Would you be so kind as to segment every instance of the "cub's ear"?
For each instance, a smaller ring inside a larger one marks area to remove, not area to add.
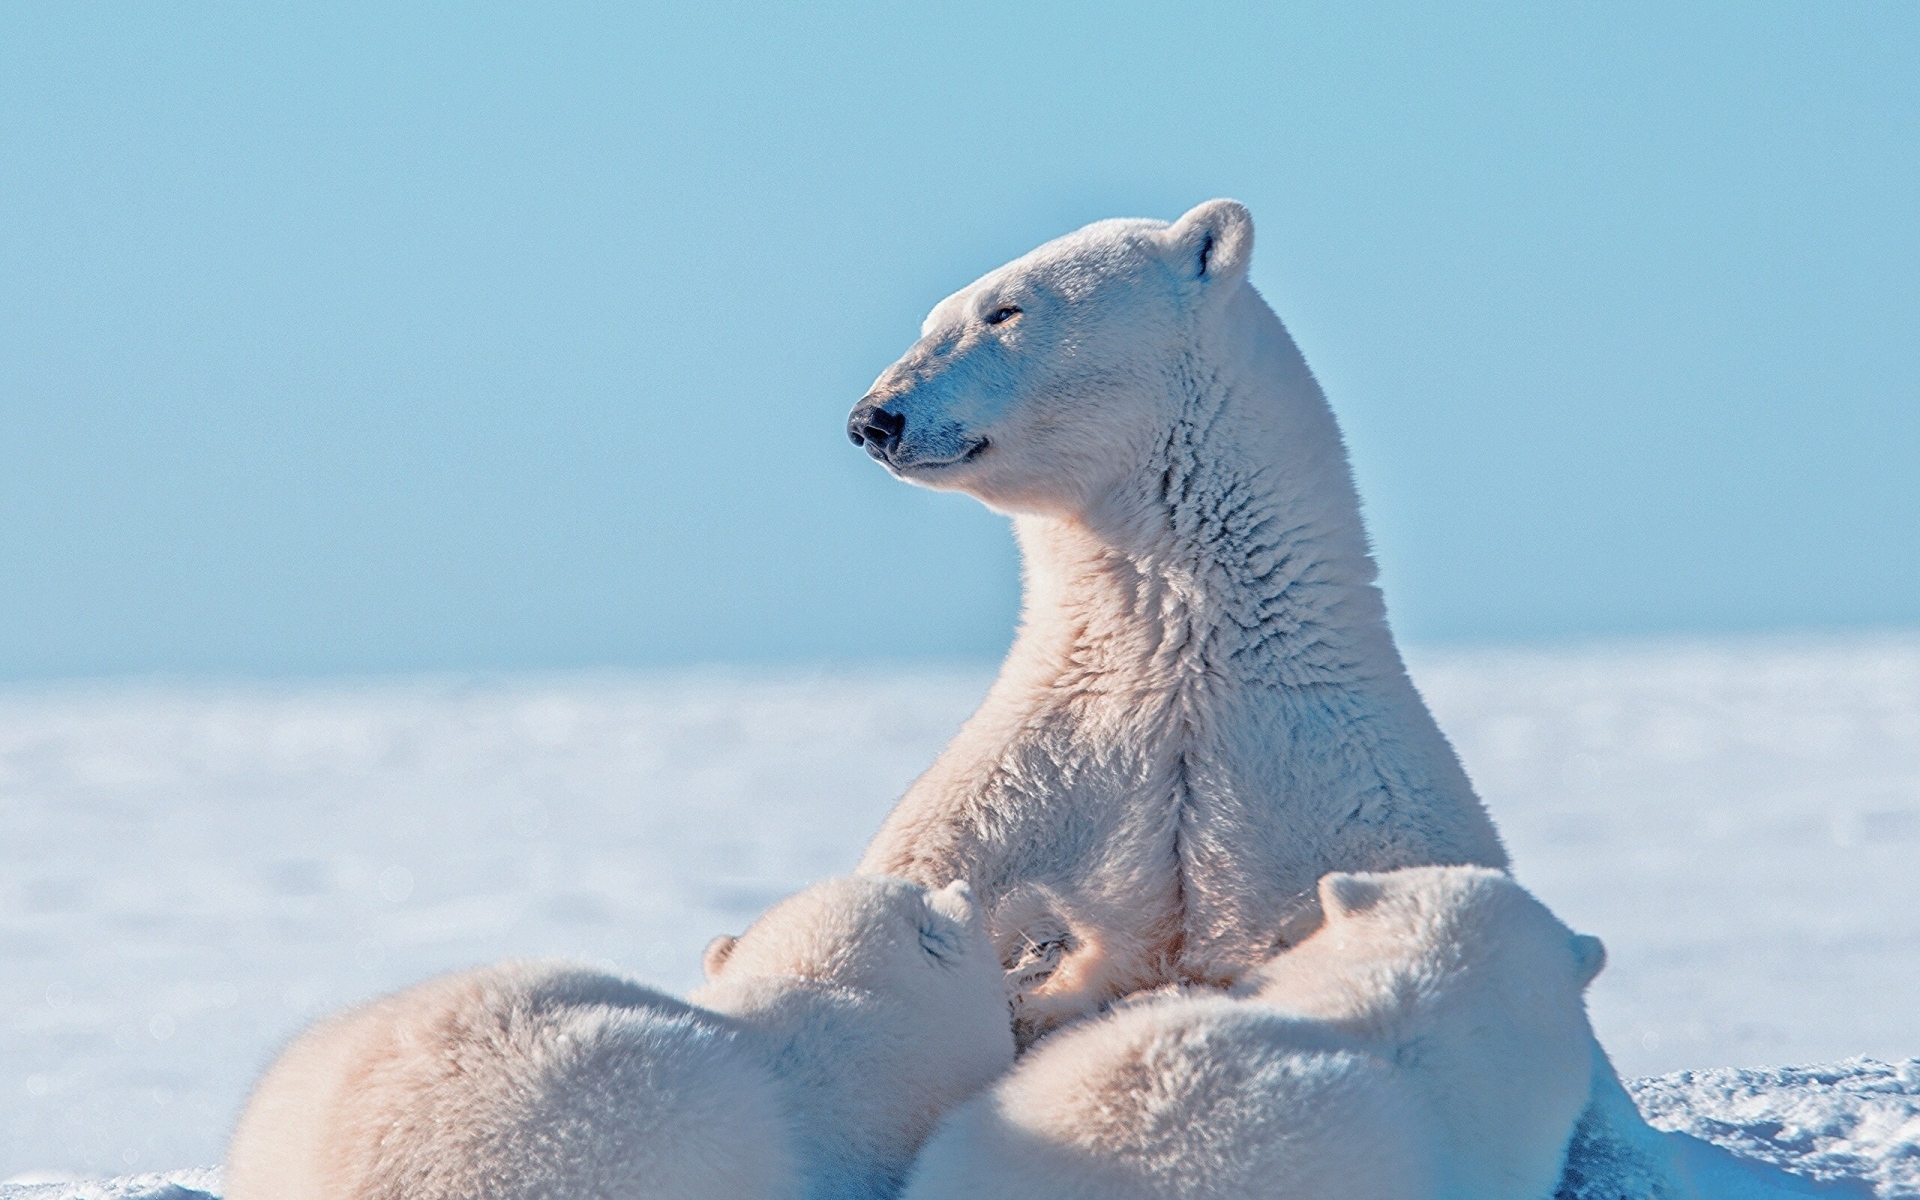
[[[955,880],[945,887],[928,893],[927,904],[934,911],[944,913],[961,924],[970,924],[974,919],[977,909],[972,897],[970,886],[965,880]]]
[[[977,917],[969,886],[963,881],[955,881],[944,888],[927,892],[923,898],[921,915],[918,925],[919,942],[923,950],[936,961],[943,964],[957,963],[965,955],[969,938],[973,933]]]
[[[1208,285],[1235,284],[1245,277],[1253,249],[1253,223],[1249,210],[1238,201],[1217,198],[1193,208],[1172,224],[1164,235],[1190,278]]]
[[[1385,895],[1385,888],[1377,880],[1357,874],[1334,872],[1321,877],[1318,887],[1321,906],[1329,919],[1352,916],[1371,907]]]
[[[733,953],[738,941],[737,937],[730,935],[720,935],[709,941],[703,953],[703,970],[709,980],[715,979]]]
[[[1590,983],[1605,966],[1606,956],[1604,945],[1599,938],[1589,935],[1575,934],[1571,940],[1580,984],[1583,988]]]

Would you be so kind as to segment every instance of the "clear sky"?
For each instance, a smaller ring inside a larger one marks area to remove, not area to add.
[[[843,414],[945,293],[1044,239],[1105,215],[1171,216],[1215,194],[1247,201],[1259,226],[1253,279],[1295,332],[1348,430],[1398,629],[1422,643],[1920,623],[1920,4],[1744,3],[1739,4],[1180,6],[754,6],[15,4],[0,8],[0,679],[158,672],[260,674],[995,657],[1015,619],[1018,566],[1003,522],[969,500],[897,485],[844,440]]]

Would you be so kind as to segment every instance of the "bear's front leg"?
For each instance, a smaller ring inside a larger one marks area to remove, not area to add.
[[[1698,1200],[1698,1193],[1681,1165],[1673,1137],[1649,1126],[1621,1083],[1607,1055],[1596,1039],[1592,1046],[1594,1066],[1590,1099],[1576,1126],[1554,1200]]]

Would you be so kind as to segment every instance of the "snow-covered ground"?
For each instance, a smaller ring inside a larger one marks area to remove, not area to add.
[[[212,1163],[251,1078],[289,1034],[318,1013],[448,967],[509,955],[581,955],[677,989],[691,984],[706,939],[741,927],[770,900],[849,866],[893,798],[938,749],[985,690],[985,670],[854,675],[676,674],[260,685],[12,687],[0,696],[0,1180],[31,1172],[132,1173]],[[1611,963],[1591,994],[1595,1024],[1625,1075],[1694,1072],[1637,1086],[1659,1121],[1819,1181],[1854,1180],[1884,1196],[1920,1196],[1920,1062],[1920,974],[1920,637],[1881,636],[1817,641],[1732,641],[1418,655],[1414,671],[1502,824],[1521,877],[1573,925],[1607,940]],[[1857,1054],[1888,1061],[1799,1073],[1702,1070],[1832,1061]],[[209,1180],[178,1177],[175,1196]]]

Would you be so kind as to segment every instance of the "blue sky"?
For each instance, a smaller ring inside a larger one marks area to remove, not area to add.
[[[1424,643],[1920,624],[1920,6],[1748,4],[1399,6],[755,6],[49,5],[0,8],[0,679],[145,673],[273,674],[994,657],[1016,613],[1017,563],[1003,522],[968,500],[898,486],[843,440],[843,414],[943,294],[1043,239],[1104,215],[1171,216],[1215,194],[1246,200],[1259,223],[1254,280],[1295,332],[1346,426],[1401,634]]]

